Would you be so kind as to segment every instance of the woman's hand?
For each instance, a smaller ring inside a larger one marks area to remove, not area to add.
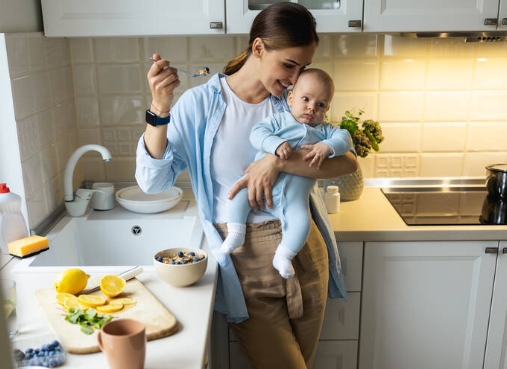
[[[248,198],[250,206],[253,210],[264,210],[266,204],[269,208],[273,208],[272,192],[272,188],[280,172],[277,163],[279,159],[270,153],[262,158],[250,164],[248,168],[245,171],[246,176],[234,185],[229,192],[228,197],[230,200],[235,196],[240,189],[248,187]]]
[[[170,67],[170,61],[163,59],[162,60],[159,54],[154,54],[152,58],[153,64],[150,69],[147,76],[149,85],[152,95],[152,107],[154,113],[161,117],[167,117],[171,108],[174,96],[174,89],[180,85],[179,77],[177,73],[177,69]]]

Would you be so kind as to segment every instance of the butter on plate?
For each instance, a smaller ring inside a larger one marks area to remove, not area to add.
[[[38,235],[35,235],[27,237],[14,241],[7,243],[9,253],[12,255],[23,258],[23,257],[27,257],[42,251],[49,249],[49,243],[47,238]]]

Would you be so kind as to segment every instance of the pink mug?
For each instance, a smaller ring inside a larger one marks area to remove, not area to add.
[[[146,339],[145,326],[142,322],[132,319],[115,319],[104,325],[98,333],[98,343],[100,348],[105,355],[108,363],[111,369],[144,369],[146,350]]]

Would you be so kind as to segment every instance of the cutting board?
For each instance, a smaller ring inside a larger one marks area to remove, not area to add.
[[[111,314],[115,318],[132,318],[143,322],[146,326],[146,333],[148,341],[166,337],[176,332],[178,327],[178,323],[174,316],[135,278],[127,282],[124,292],[119,297],[128,297],[132,298],[136,301],[135,305],[126,307],[122,310]],[[69,323],[65,319],[66,311],[56,300],[56,292],[53,286],[35,291],[35,294],[38,304],[42,308],[49,323],[54,331],[59,337],[60,341],[68,352],[74,354],[87,354],[101,351],[97,342],[97,331],[90,335],[83,334],[79,325]],[[104,296],[100,291],[89,294]]]

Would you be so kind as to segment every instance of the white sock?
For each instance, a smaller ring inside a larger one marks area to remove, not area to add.
[[[279,245],[275,253],[273,260],[273,264],[274,268],[278,270],[280,274],[283,278],[287,279],[291,278],[295,276],[295,271],[292,265],[291,261],[296,254],[292,251],[280,245]]]
[[[235,249],[243,245],[245,240],[246,226],[245,224],[235,223],[227,223],[228,234],[221,247],[220,246],[220,251],[225,254],[229,254]]]

